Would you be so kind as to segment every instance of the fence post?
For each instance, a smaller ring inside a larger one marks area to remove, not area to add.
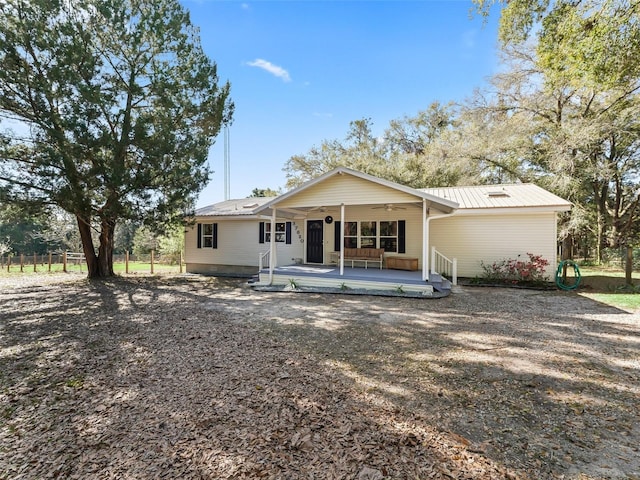
[[[625,277],[625,281],[626,285],[631,286],[633,285],[632,273],[633,269],[633,246],[626,246],[626,254]]]
[[[67,251],[63,252],[63,272],[67,273]]]
[[[21,253],[20,256],[20,269],[21,273],[23,273],[24,261],[24,254]]]
[[[34,267],[34,272],[37,272],[37,253],[34,253],[33,259],[34,261],[33,265]]]
[[[7,271],[9,274],[10,270],[11,260],[11,256],[12,255],[8,254],[7,261]]]
[[[180,251],[179,260],[179,273],[183,273],[183,256],[182,251]]]
[[[154,251],[152,248],[151,252],[150,263],[150,273],[153,274],[154,272]]]
[[[129,274],[129,253],[128,249],[125,253],[125,273],[128,274]]]
[[[52,260],[52,254],[50,251],[48,254],[48,272],[51,272]]]

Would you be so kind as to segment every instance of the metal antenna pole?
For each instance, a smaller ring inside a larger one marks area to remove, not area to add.
[[[228,126],[225,126],[224,133],[224,199],[229,201],[230,197],[230,143],[229,130]]]

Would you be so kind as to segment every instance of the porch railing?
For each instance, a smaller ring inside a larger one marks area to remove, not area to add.
[[[450,278],[453,285],[457,285],[457,258],[450,259],[445,256],[432,247],[431,252],[431,272]]]
[[[258,261],[259,271],[261,271],[267,268],[269,268],[270,264],[270,251],[267,251],[263,253],[259,253],[259,259]]]

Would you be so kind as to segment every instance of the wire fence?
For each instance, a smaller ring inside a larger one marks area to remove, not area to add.
[[[44,254],[8,254],[0,255],[0,272],[6,273],[49,272],[87,272],[86,260],[82,252],[69,252],[51,252]],[[158,273],[162,272],[171,273],[182,273],[184,269],[183,255],[162,256],[153,251],[149,254],[135,255],[129,253],[113,255],[113,263],[114,271],[118,273]]]

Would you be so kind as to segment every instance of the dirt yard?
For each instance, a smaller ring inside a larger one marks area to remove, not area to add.
[[[0,479],[78,478],[83,479],[210,479],[214,478],[319,479],[640,479],[640,313],[631,313],[598,304],[573,293],[467,287],[441,300],[252,291],[241,281],[182,276],[121,278],[94,283],[73,275],[27,276],[0,276]]]

